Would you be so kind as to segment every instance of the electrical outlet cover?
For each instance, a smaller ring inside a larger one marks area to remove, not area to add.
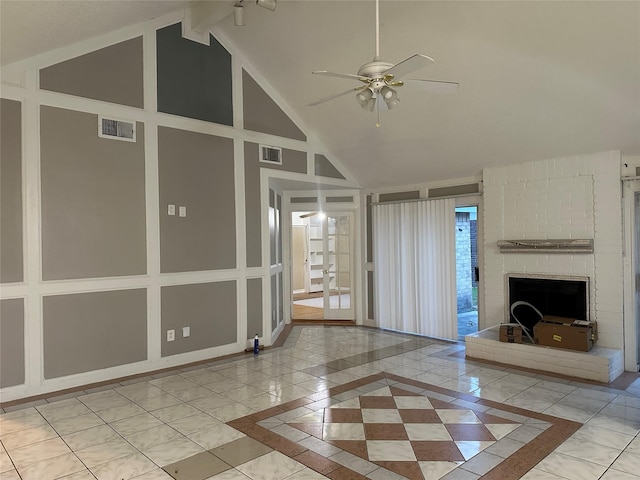
[[[175,330],[173,329],[169,329],[171,330],[167,330],[167,341],[174,341],[175,339]]]
[[[189,337],[190,335],[190,327],[188,326],[182,328],[182,334],[183,338],[185,337]]]

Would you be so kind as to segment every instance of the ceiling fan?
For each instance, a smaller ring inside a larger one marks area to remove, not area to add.
[[[420,87],[431,92],[444,93],[455,92],[459,87],[459,83],[455,82],[420,79],[399,79],[434,62],[433,58],[420,54],[415,54],[396,64],[389,63],[381,60],[379,54],[379,0],[375,0],[376,32],[375,56],[372,61],[361,66],[356,74],[350,74],[340,73],[323,70],[311,72],[315,74],[357,80],[365,84],[343,92],[325,97],[309,104],[309,106],[314,106],[356,91],[356,100],[363,109],[370,112],[377,110],[378,114],[378,121],[375,126],[380,126],[379,115],[382,102],[389,109],[393,108],[400,102],[395,88],[408,84]]]

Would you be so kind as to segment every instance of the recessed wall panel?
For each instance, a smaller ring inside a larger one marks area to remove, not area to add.
[[[329,177],[334,178],[344,179],[345,178],[335,166],[323,155],[319,154],[315,154],[314,160],[315,160],[314,164],[315,174],[317,176]]]
[[[44,375],[46,379],[54,378],[147,360],[147,298],[146,289],[125,290],[49,296],[43,298],[43,325]]]
[[[135,107],[143,108],[143,42],[141,36],[44,68],[40,72],[40,88],[46,90]]]
[[[420,191],[415,190],[411,191],[398,192],[379,194],[378,198],[379,202],[389,202],[411,200],[420,199]]]
[[[275,330],[278,324],[278,289],[277,274],[273,274],[270,278],[271,288],[271,325],[272,331]]]
[[[146,274],[146,223],[144,129],[143,123],[137,122],[137,142],[131,142],[97,137],[98,115],[51,107],[41,106],[41,189],[42,211],[42,268],[44,280],[54,280]]]
[[[262,327],[263,323],[262,318],[263,314],[262,303],[262,278],[254,278],[250,279],[247,279],[247,339],[253,338],[257,334],[260,336],[264,335]]]
[[[214,37],[210,35],[210,46],[202,44],[183,38],[181,25],[179,23],[157,30],[157,95],[158,111],[190,118],[226,125],[233,125],[231,55],[217,41]]]
[[[259,145],[255,143],[245,142],[245,160],[251,162],[253,168],[267,168],[277,170],[281,170],[298,173],[307,173],[307,153],[303,151],[282,148],[282,163],[281,165],[259,161]]]
[[[225,138],[182,130],[160,127],[158,131],[158,150],[159,172],[161,269],[163,273],[225,269],[236,268],[236,238],[233,139]],[[169,215],[168,205],[175,205],[175,215]],[[184,207],[184,217],[179,211]]]
[[[24,332],[24,300],[21,298],[17,299],[6,299],[0,300],[0,387],[2,388],[24,384],[25,382],[25,351],[24,347],[25,343]]]
[[[244,128],[248,130],[270,134],[282,137],[305,141],[307,140],[306,136],[295,124],[246,71],[243,70],[242,80],[243,96],[243,108]]]
[[[161,353],[163,357],[193,351],[234,343],[237,341],[237,290],[235,281],[218,282],[161,287],[161,315],[162,337]],[[175,340],[168,343],[166,334],[167,330],[175,330]],[[182,327],[190,327],[190,336],[184,338]]]
[[[0,103],[0,283],[19,282],[24,281],[23,270],[23,234],[22,179],[22,127],[21,102],[1,98]]]
[[[260,167],[258,163],[258,144],[246,142],[244,144],[245,207],[246,237],[246,257],[247,267],[258,267],[262,265],[261,216]]]

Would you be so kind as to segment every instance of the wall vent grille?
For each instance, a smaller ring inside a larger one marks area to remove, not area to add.
[[[136,132],[135,123],[136,122],[99,116],[98,121],[98,137],[134,142],[136,141]]]
[[[278,147],[269,146],[265,145],[260,145],[260,161],[266,163],[281,165],[282,163],[282,149]]]

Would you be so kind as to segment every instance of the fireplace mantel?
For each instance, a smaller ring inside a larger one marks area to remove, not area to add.
[[[520,239],[516,240],[498,240],[497,244],[501,253],[587,253],[585,254],[594,253],[594,239],[589,239]]]

